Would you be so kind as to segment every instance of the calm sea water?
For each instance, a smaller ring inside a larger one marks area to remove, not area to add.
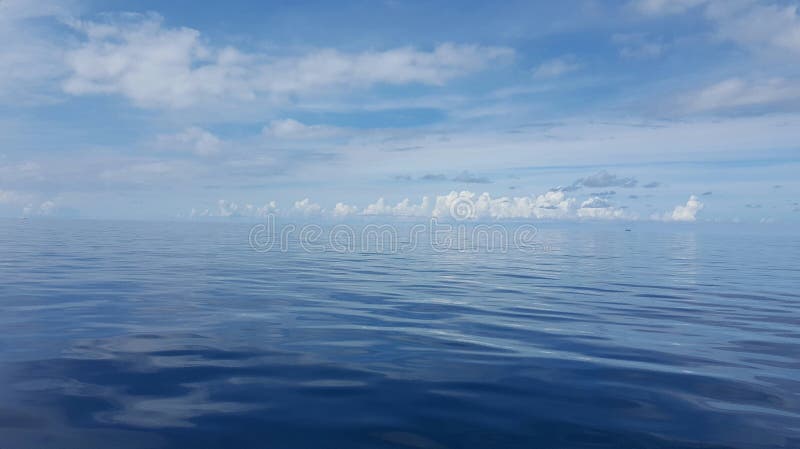
[[[248,224],[158,224],[117,222],[5,220],[0,229],[0,448],[609,448],[800,448],[800,239],[796,234],[679,226],[635,229],[581,225],[543,227],[537,237],[547,245],[542,251],[475,252],[418,250],[397,253],[276,251],[259,254],[248,246]]]

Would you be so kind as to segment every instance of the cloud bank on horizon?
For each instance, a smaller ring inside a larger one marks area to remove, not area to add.
[[[295,202],[290,209],[281,209],[276,201],[271,201],[260,207],[223,200],[219,200],[216,208],[191,209],[188,218],[264,218],[269,216],[293,218],[325,218],[343,220],[352,217],[370,218],[375,217],[413,219],[426,219],[490,221],[511,219],[563,220],[568,219],[637,220],[644,219],[656,221],[695,222],[698,213],[705,205],[693,194],[686,203],[678,205],[670,212],[643,217],[617,206],[603,198],[595,196],[581,202],[572,197],[567,197],[563,191],[552,190],[538,196],[508,197],[493,198],[489,193],[478,194],[467,190],[437,196],[433,199],[424,196],[418,204],[407,198],[395,204],[390,204],[383,197],[363,208],[338,201],[332,209],[326,209],[308,198]]]
[[[0,165],[0,216],[69,216],[102,218],[253,217],[275,214],[345,220],[356,217],[444,217],[457,208],[477,220],[521,219],[800,222],[800,148],[800,2],[785,0],[585,0],[569,4],[512,1],[490,7],[480,2],[295,3],[245,1],[180,3],[118,1],[112,11],[90,0],[1,0],[0,9]]]

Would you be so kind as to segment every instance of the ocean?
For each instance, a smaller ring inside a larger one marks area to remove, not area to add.
[[[303,237],[292,236],[268,250],[254,246],[252,223],[163,223],[45,219],[0,221],[0,448],[667,448],[798,448],[800,440],[800,233],[768,226],[666,225],[573,224],[539,223],[531,247],[435,247],[424,237],[412,248],[303,246]]]

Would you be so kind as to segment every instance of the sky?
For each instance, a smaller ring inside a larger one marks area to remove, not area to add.
[[[794,223],[800,221],[800,1],[684,0],[450,2],[446,1],[252,1],[0,0],[0,216],[212,220],[259,218],[269,214],[343,220],[362,217],[446,217],[464,205],[469,219]]]

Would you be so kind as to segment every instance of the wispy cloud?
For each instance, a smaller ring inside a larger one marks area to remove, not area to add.
[[[728,109],[737,109],[770,105],[787,105],[800,103],[800,81],[777,78],[762,80],[747,80],[739,78],[730,78],[687,94],[682,97],[680,102],[686,110],[693,112],[718,111]]]
[[[632,177],[621,177],[615,174],[610,173],[604,169],[589,176],[578,179],[568,186],[564,187],[559,187],[553,190],[562,191],[574,191],[584,187],[595,188],[618,187],[630,188],[637,186],[637,180]]]
[[[32,21],[43,19],[53,19],[66,17],[67,12],[61,2],[46,0],[38,1],[16,0],[0,0],[0,39],[3,43],[0,47],[0,80],[0,100],[29,105],[54,102],[54,82],[67,71],[61,62],[64,46],[49,33],[30,25]]]
[[[138,106],[180,108],[211,100],[251,100],[259,96],[283,96],[336,87],[366,88],[380,83],[397,85],[413,83],[440,85],[451,79],[485,68],[489,63],[513,56],[513,50],[507,48],[443,43],[428,51],[409,47],[357,53],[346,53],[333,49],[321,49],[295,56],[280,56],[248,53],[231,46],[218,47],[208,44],[199,31],[189,28],[172,28],[164,26],[163,19],[155,14],[127,14],[112,16],[107,22],[73,21],[73,28],[85,38],[80,47],[68,52],[67,61],[71,73],[64,85],[65,92],[75,95],[98,94],[117,94],[128,98]]]
[[[544,61],[532,71],[534,78],[541,79],[554,78],[579,70],[582,66],[576,59],[574,56],[568,55]]]
[[[307,125],[291,118],[271,121],[268,125],[263,128],[262,132],[264,136],[271,138],[296,140],[305,139],[317,139],[331,137],[342,134],[343,130],[335,127],[322,125]]]
[[[645,15],[654,16],[685,13],[695,8],[702,8],[704,17],[713,24],[714,36],[717,40],[731,42],[756,51],[770,48],[800,54],[800,18],[797,5],[751,1],[713,0],[636,0],[631,3],[635,10]]]
[[[157,136],[156,143],[156,148],[167,151],[183,151],[192,153],[201,156],[210,156],[219,153],[223,147],[224,143],[216,136],[210,132],[198,127],[192,126],[174,134],[164,134]]]
[[[447,179],[446,175],[442,174],[424,174],[426,175],[422,175],[419,179],[425,181],[442,181],[447,180]]]
[[[635,0],[630,3],[635,9],[641,13],[648,15],[658,15],[682,13],[694,7],[707,3],[707,0]]]

